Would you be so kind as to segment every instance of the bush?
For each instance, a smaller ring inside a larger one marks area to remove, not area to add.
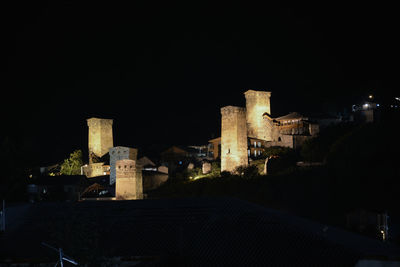
[[[257,166],[251,165],[247,166],[240,166],[235,169],[235,172],[238,173],[239,176],[245,179],[251,179],[256,178],[260,175],[259,174]]]

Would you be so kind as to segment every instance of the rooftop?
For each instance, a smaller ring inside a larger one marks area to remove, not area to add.
[[[107,257],[126,256],[160,255],[179,257],[189,265],[207,266],[212,265],[228,265],[251,266],[257,265],[314,266],[354,266],[358,260],[367,257],[394,258],[400,254],[399,248],[379,241],[293,216],[232,198],[187,198],[181,199],[142,200],[128,201],[96,201],[24,204],[8,207],[7,230],[0,243],[0,262],[9,259],[56,259],[56,253],[40,245],[43,242],[62,248],[66,254],[77,260],[83,252]]]

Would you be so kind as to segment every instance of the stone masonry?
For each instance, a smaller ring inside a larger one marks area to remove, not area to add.
[[[112,128],[113,120],[111,119],[91,118],[87,120],[87,124],[89,128],[89,164],[94,163],[94,157],[100,158],[110,151],[108,150],[113,147],[113,135]]]
[[[110,163],[110,185],[114,184],[116,180],[116,163],[119,159],[120,160],[128,159],[137,161],[137,156],[138,150],[134,148],[125,147],[119,146],[115,147],[113,147],[109,149]]]
[[[221,109],[221,116],[222,114],[221,123],[221,171],[226,171],[233,172],[237,167],[242,166],[248,166],[247,141],[247,135],[246,112],[245,108],[232,106],[227,106],[222,108]]]
[[[249,90],[244,93],[246,100],[246,117],[247,125],[248,137],[251,137],[268,141],[272,141],[272,127],[267,122],[266,124],[263,115],[266,113],[271,114],[270,102],[271,92],[263,91],[259,91]]]
[[[116,182],[115,195],[117,200],[124,200],[143,199],[143,189],[142,168],[136,164],[135,160],[125,159],[116,161]]]

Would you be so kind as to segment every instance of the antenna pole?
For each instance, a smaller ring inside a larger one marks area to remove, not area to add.
[[[40,244],[58,252],[59,256],[59,260],[61,267],[63,267],[63,260],[67,261],[75,265],[78,265],[78,263],[76,262],[68,256],[64,254],[62,248],[58,248],[58,249],[51,246],[43,242]],[[58,262],[57,262],[55,266],[57,266]]]
[[[59,248],[59,256],[60,266],[63,267],[63,255],[62,248]]]

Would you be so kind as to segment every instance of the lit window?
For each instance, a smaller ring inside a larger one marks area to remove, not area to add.
[[[254,141],[254,147],[257,147],[257,143],[258,142]]]
[[[261,147],[261,142],[258,142],[258,147]]]
[[[257,154],[257,150],[254,150],[254,155],[256,158]]]

